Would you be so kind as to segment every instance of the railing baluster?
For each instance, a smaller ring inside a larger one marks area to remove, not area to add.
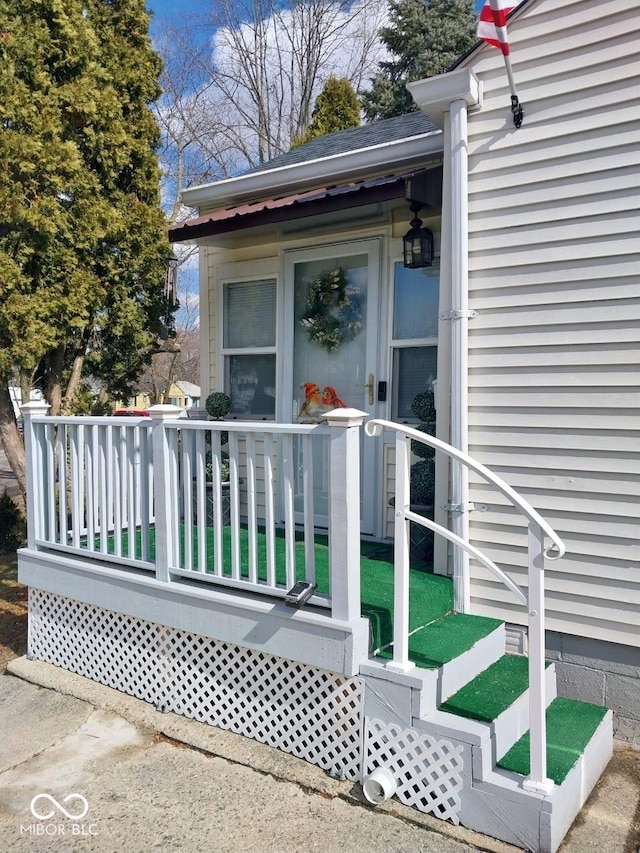
[[[181,566],[186,569],[193,569],[193,530],[194,526],[193,503],[193,437],[190,432],[186,431],[181,434],[181,464],[182,487],[184,535],[184,560]]]
[[[47,424],[45,428],[46,464],[46,478],[47,488],[45,492],[46,500],[47,540],[53,542],[57,542],[56,529],[56,505],[55,490],[56,486],[55,467],[55,458],[56,432],[54,424]]]
[[[241,578],[241,552],[240,529],[239,488],[239,446],[238,437],[235,432],[230,432],[229,437],[230,492],[231,509],[231,576],[237,580]]]
[[[67,449],[68,435],[66,425],[60,424],[58,431],[59,450],[58,487],[58,500],[59,522],[60,540],[61,544],[66,544],[68,539],[67,500],[67,486],[68,482],[67,473]]]
[[[131,559],[135,557],[136,510],[135,495],[135,448],[134,443],[135,435],[133,429],[128,428],[125,430],[126,436],[126,464],[127,486],[126,497],[127,519],[127,556]]]
[[[120,558],[122,555],[123,503],[125,476],[123,469],[125,457],[123,430],[122,426],[116,426],[112,450],[112,461],[114,472],[114,494],[115,498],[114,503],[114,554]]]
[[[140,514],[141,558],[144,562],[149,560],[151,509],[151,485],[150,481],[152,474],[149,439],[150,435],[149,429],[145,427],[138,427],[138,437],[140,448]]]
[[[107,452],[107,432],[108,428],[98,427],[99,451],[99,467],[100,499],[98,508],[99,512],[100,548],[100,552],[104,554],[108,553],[108,499],[107,494],[108,490],[107,483]]]
[[[263,439],[264,457],[265,510],[266,567],[266,578],[268,587],[276,587],[276,561],[275,538],[275,502],[274,479],[274,442],[272,434],[265,434]]]
[[[207,569],[207,503],[206,480],[206,457],[205,432],[201,430],[195,433],[195,471],[194,490],[196,507],[198,552],[197,559],[197,572],[204,573]]]
[[[292,435],[285,434],[282,439],[283,494],[285,527],[285,560],[286,585],[289,590],[296,583],[295,548],[294,481],[294,443]]]
[[[256,444],[254,433],[247,433],[246,438],[247,499],[248,552],[248,577],[250,582],[255,584],[258,580],[257,520]]]
[[[84,459],[85,477],[85,485],[84,492],[85,504],[87,548],[90,552],[95,551],[95,516],[94,512],[95,496],[94,463],[94,434],[93,427],[89,426],[85,431],[85,455]]]
[[[314,438],[310,433],[301,437],[302,444],[303,472],[303,515],[306,580],[315,584],[315,520],[313,462],[313,444]]]
[[[212,494],[212,514],[214,549],[214,574],[221,577],[224,573],[224,562],[222,500],[221,475],[221,433],[216,430],[210,430],[212,465],[212,480],[211,484]]]
[[[83,502],[81,490],[83,478],[81,463],[82,444],[84,433],[84,425],[71,426],[71,445],[70,449],[71,459],[71,509],[72,547],[79,548],[81,529],[83,525]]]

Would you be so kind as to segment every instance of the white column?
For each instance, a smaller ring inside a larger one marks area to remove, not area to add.
[[[462,99],[451,102],[449,116],[450,126],[449,141],[450,145],[451,213],[450,223],[451,267],[451,346],[452,358],[451,381],[451,444],[466,454],[468,450],[468,161],[467,138],[467,103]],[[467,542],[469,535],[469,519],[468,512],[469,496],[468,473],[466,466],[453,460],[451,502],[454,506],[452,513],[452,531]],[[460,548],[455,548],[453,557],[454,609],[460,612],[470,612],[469,555]]]
[[[156,578],[161,581],[169,582],[169,565],[174,559],[178,545],[178,520],[173,510],[175,504],[177,483],[173,482],[174,459],[170,447],[168,431],[165,427],[166,421],[178,419],[181,409],[172,405],[157,405],[148,409],[149,415],[153,420],[153,464],[154,468],[153,485],[155,512],[155,556]]]
[[[361,617],[360,587],[360,429],[367,413],[351,408],[339,408],[323,415],[330,427],[329,531],[330,587],[333,617],[342,621],[352,622]]]
[[[42,454],[38,452],[38,444],[33,417],[38,415],[42,416],[46,415],[50,407],[45,401],[33,401],[20,406],[23,419],[26,465],[27,492],[26,497],[27,532],[27,545],[29,549],[36,549],[36,539],[40,537],[41,526],[45,511],[44,488],[44,471]]]

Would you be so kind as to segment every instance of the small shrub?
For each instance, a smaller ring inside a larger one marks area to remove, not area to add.
[[[423,460],[413,465],[411,469],[410,486],[410,504],[427,505],[433,503],[435,490],[435,468],[432,460]]]
[[[217,420],[222,419],[229,413],[231,406],[230,397],[222,392],[213,392],[206,398],[205,405],[206,409],[211,418]]]
[[[0,498],[0,553],[5,553],[14,551],[25,543],[25,524],[24,519],[18,507],[5,490],[4,494]]]

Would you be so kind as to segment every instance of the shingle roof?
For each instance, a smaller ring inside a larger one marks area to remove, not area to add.
[[[393,141],[412,137],[438,130],[437,126],[422,112],[418,111],[378,121],[355,128],[340,131],[317,138],[299,147],[285,153],[248,171],[246,174],[262,172],[275,168],[287,166],[358,150]]]

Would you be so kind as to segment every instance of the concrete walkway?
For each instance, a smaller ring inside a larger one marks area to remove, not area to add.
[[[148,704],[49,665],[20,658],[9,663],[9,675],[0,678],[0,847],[1,851],[86,851],[140,853],[153,850],[228,853],[405,853],[469,853],[480,850],[507,853],[515,848],[427,816],[392,801],[374,809],[363,803],[359,785],[332,779],[316,767],[251,740],[172,714],[160,714]],[[619,751],[561,849],[563,853],[636,853],[639,841],[640,752]]]

